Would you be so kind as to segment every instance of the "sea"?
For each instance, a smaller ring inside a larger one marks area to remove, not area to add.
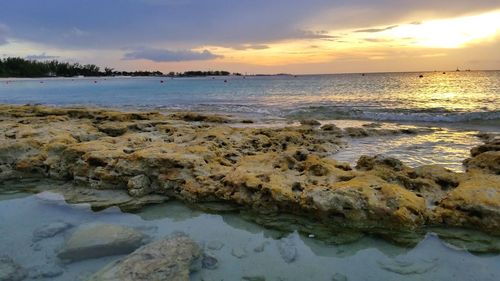
[[[255,123],[243,126],[297,126],[302,119],[315,119],[324,124],[334,124],[343,128],[367,125],[378,128],[426,128],[426,132],[413,135],[346,137],[346,147],[328,156],[354,165],[361,155],[380,155],[395,157],[412,167],[428,164],[440,165],[458,172],[463,171],[462,161],[469,156],[471,148],[482,143],[479,134],[500,135],[500,71],[440,72],[250,76],[183,78],[149,77],[142,78],[122,77],[80,78],[0,79],[0,104],[37,104],[60,107],[75,106],[103,107],[128,111],[158,111],[166,114],[179,111],[191,111],[222,114],[253,119]],[[198,270],[191,275],[190,280],[318,280],[322,281],[411,280],[500,281],[500,239],[470,230],[454,229],[427,229],[416,243],[395,243],[369,233],[352,235],[347,239],[323,239],[317,236],[313,226],[299,223],[295,218],[283,218],[281,228],[263,225],[255,218],[232,212],[210,212],[174,201],[147,207],[135,213],[123,212],[115,207],[95,212],[88,204],[68,204],[60,195],[41,191],[48,186],[56,187],[65,183],[23,180],[16,182],[0,182],[0,257],[7,256],[25,269],[27,280],[84,280],[106,265],[125,256],[113,256],[68,263],[58,260],[57,255],[65,241],[78,226],[99,223],[110,223],[140,229],[154,241],[178,231],[186,233],[204,247],[206,254],[218,260],[215,268]],[[61,221],[73,227],[41,240],[34,239],[34,232]],[[0,261],[0,281],[2,276],[2,265]],[[210,249],[209,244],[219,246]]]

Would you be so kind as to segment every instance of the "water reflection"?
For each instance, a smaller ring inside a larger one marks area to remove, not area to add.
[[[432,280],[474,280],[496,280],[500,275],[500,270],[497,266],[500,259],[499,254],[483,255],[473,255],[463,249],[489,251],[500,251],[498,240],[469,230],[449,229],[430,229],[435,235],[425,235],[425,231],[413,235],[407,233],[396,239],[394,233],[386,232],[393,240],[404,241],[407,246],[399,246],[370,235],[351,230],[327,228],[308,219],[289,215],[271,215],[265,216],[217,204],[210,204],[210,213],[173,201],[147,207],[138,212],[124,214],[116,207],[97,212],[92,211],[89,205],[71,205],[56,195],[52,195],[52,200],[44,194],[0,201],[0,252],[13,258],[31,272],[42,267],[60,275],[39,280],[74,280],[88,276],[119,256],[88,260],[66,265],[62,264],[55,255],[70,232],[39,241],[33,243],[33,231],[41,226],[58,221],[77,226],[88,223],[109,223],[133,227],[144,232],[153,239],[158,239],[176,231],[186,232],[219,261],[220,266],[214,270],[202,270],[193,274],[191,280],[241,280],[242,276],[252,277],[265,276],[266,280],[330,280],[344,276],[352,280]]]
[[[467,131],[445,128],[435,130],[431,133],[412,135],[388,136],[378,136],[354,139],[348,141],[349,146],[332,156],[332,157],[338,160],[355,164],[361,155],[374,155],[381,154],[399,159],[404,163],[412,167],[437,164],[458,172],[463,171],[462,161],[470,156],[470,149],[482,143],[477,136],[478,131]]]

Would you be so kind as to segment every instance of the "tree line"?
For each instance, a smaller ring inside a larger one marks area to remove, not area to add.
[[[170,72],[166,75],[159,71],[115,71],[113,68],[105,67],[102,71],[100,67],[93,64],[85,64],[62,62],[56,60],[46,61],[29,60],[17,57],[9,57],[0,60],[0,77],[34,78],[37,77],[63,77],[86,76],[157,76],[180,77],[218,76],[227,76],[232,74],[226,71],[197,71],[175,72]],[[238,73],[233,73],[233,75],[242,75]]]

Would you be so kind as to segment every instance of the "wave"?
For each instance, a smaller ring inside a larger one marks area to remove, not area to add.
[[[285,117],[294,119],[299,118],[328,119],[352,119],[382,121],[401,121],[424,122],[463,122],[481,120],[500,120],[500,111],[480,111],[468,112],[452,111],[441,108],[415,109],[385,109],[374,107],[363,107],[311,106],[295,109],[291,109],[285,110]]]
[[[198,104],[146,105],[125,105],[120,107],[140,109],[141,110],[157,110],[161,112],[178,111],[189,111],[218,113],[234,115],[253,116],[268,118],[303,119],[333,120],[344,119],[384,121],[419,122],[462,122],[488,120],[500,120],[500,110],[494,111],[454,111],[443,108],[409,109],[405,108],[382,108],[378,106],[342,106],[320,105],[292,107],[288,106],[283,107],[266,105],[255,103],[244,104],[230,103],[200,103]]]

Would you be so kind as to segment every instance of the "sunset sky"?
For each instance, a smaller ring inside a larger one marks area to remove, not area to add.
[[[324,0],[91,0],[84,1],[68,0],[2,0],[0,4],[0,57],[17,56],[33,59],[53,59],[109,66],[119,70],[148,70],[173,71],[221,69],[249,73],[320,73],[433,70],[449,70],[457,67],[473,69],[500,69],[500,0],[494,0],[422,0],[418,1]]]

